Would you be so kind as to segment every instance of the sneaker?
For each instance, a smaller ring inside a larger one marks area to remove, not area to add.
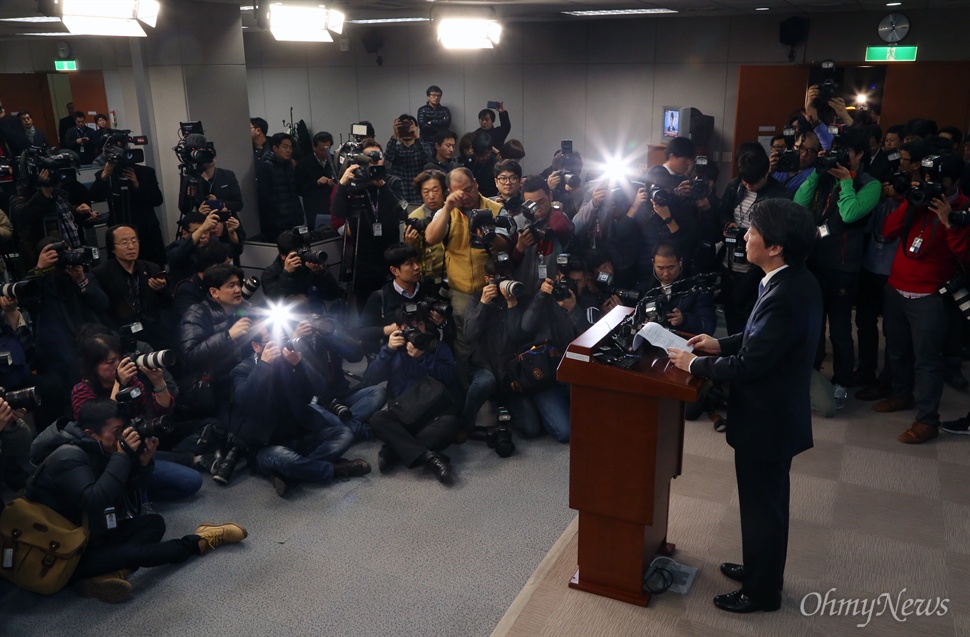
[[[873,410],[880,413],[891,413],[899,411],[913,409],[914,405],[914,402],[912,398],[906,398],[890,397],[873,404]]]
[[[847,389],[845,386],[838,384],[834,384],[833,398],[835,402],[836,411],[844,408],[847,397]]]
[[[195,534],[206,543],[199,554],[203,554],[224,544],[236,543],[240,542],[248,536],[247,530],[242,526],[235,523],[228,523],[220,525],[215,525],[203,523],[196,529]]]
[[[901,442],[908,444],[919,444],[936,438],[939,434],[938,427],[934,427],[918,421],[912,424],[911,428],[896,438]]]
[[[220,462],[222,458],[221,450],[217,450],[201,455],[195,465],[196,469],[206,474],[212,474],[214,469]]]
[[[79,580],[74,584],[74,589],[79,596],[87,598],[94,598],[106,603],[120,603],[131,596],[132,586],[124,576],[128,573],[123,571],[95,577]]]
[[[951,421],[945,421],[941,423],[940,428],[941,430],[951,434],[962,435],[970,435],[970,417],[965,417]]]
[[[342,478],[361,477],[371,472],[371,465],[362,459],[356,459],[350,460],[345,458],[341,458],[333,461],[334,471],[334,478]]]

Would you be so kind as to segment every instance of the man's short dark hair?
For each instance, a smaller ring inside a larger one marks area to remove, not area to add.
[[[293,137],[287,133],[280,132],[273,135],[270,139],[270,144],[271,148],[276,148],[280,146],[283,142],[288,140],[292,144],[290,145],[295,145],[295,141]]]
[[[408,261],[419,259],[418,251],[412,245],[405,243],[398,243],[388,247],[384,252],[384,260],[387,267],[399,268]]]
[[[769,145],[773,146],[775,141],[781,140],[785,140],[785,135],[781,134],[776,134],[771,138],[770,143]]]
[[[238,277],[241,283],[245,277],[243,270],[230,264],[219,264],[208,267],[203,273],[203,288],[207,291],[211,288],[220,288],[234,276]]]
[[[480,120],[485,117],[489,117],[493,123],[496,120],[494,112],[490,109],[486,108],[480,111],[478,115],[478,119]]]
[[[500,154],[503,159],[510,159],[519,161],[525,157],[525,151],[524,146],[520,140],[514,139],[510,139],[504,144],[500,150]]]
[[[449,130],[440,130],[435,134],[434,139],[434,144],[439,145],[444,144],[446,140],[451,139],[458,140],[457,134],[453,131]]]
[[[522,168],[518,161],[511,159],[504,159],[501,161],[496,163],[494,167],[494,176],[497,178],[502,172],[512,172],[516,177],[521,178],[522,176]]]
[[[965,164],[962,158],[954,153],[941,156],[939,164],[940,178],[949,177],[955,183],[959,183],[964,171]]]
[[[659,242],[654,249],[652,256],[654,259],[659,256],[662,257],[673,257],[679,260],[680,256],[675,246],[668,242]]]
[[[302,237],[299,236],[291,230],[284,230],[277,236],[277,245],[279,253],[284,259],[291,252],[297,249],[303,245]]]
[[[546,179],[539,175],[533,175],[526,178],[522,186],[521,191],[523,194],[542,191],[548,195],[550,195],[550,190]]]
[[[26,110],[23,110],[19,111],[18,116],[19,118],[23,118],[26,114],[26,116],[31,116],[30,112]]]
[[[377,140],[372,137],[361,140],[361,152],[363,152],[370,148],[376,148],[382,152],[384,151],[381,145]]]
[[[86,119],[86,115],[84,112],[80,111],[75,111],[73,114],[73,118],[76,119],[79,117],[85,119]]]
[[[924,138],[936,135],[938,130],[936,121],[924,118],[912,118],[906,123],[905,127],[907,136],[913,135]]]
[[[312,139],[312,145],[316,145],[322,143],[330,142],[332,144],[334,141],[333,135],[330,132],[322,131],[315,134]]]
[[[595,270],[605,263],[611,262],[609,255],[604,251],[597,249],[591,249],[586,252],[585,258],[587,269],[590,273],[595,272]]]
[[[811,212],[807,208],[789,200],[777,198],[763,200],[754,204],[751,209],[750,216],[751,225],[762,237],[766,247],[781,246],[784,263],[790,265],[798,265],[803,263],[811,253],[817,233],[817,227]]]
[[[107,115],[102,113],[98,113],[95,117],[95,122],[100,119],[103,119],[110,123],[110,119]]]
[[[425,182],[431,180],[436,180],[440,183],[443,193],[448,191],[446,175],[441,171],[431,169],[433,170],[425,170],[418,174],[412,182],[415,189],[419,191]]]
[[[182,216],[179,222],[179,225],[183,230],[188,231],[191,224],[203,224],[207,216],[197,211],[191,211]]]
[[[870,149],[868,141],[869,135],[865,128],[849,128],[842,133],[839,138],[838,145],[852,150],[857,154],[867,155]]]
[[[79,427],[82,431],[89,430],[101,435],[104,428],[110,420],[120,417],[118,409],[118,403],[109,398],[94,398],[84,403],[79,409],[77,422]]]
[[[666,147],[664,153],[665,159],[668,159],[672,156],[681,158],[686,157],[694,158],[696,154],[696,147],[691,139],[684,137],[676,137],[671,140]]]
[[[889,127],[886,131],[886,134],[895,134],[901,140],[905,135],[905,125],[898,124]]]
[[[211,266],[225,264],[230,257],[230,251],[228,245],[221,241],[212,241],[198,249],[195,255],[196,272],[203,272]]]
[[[753,142],[745,142],[740,145],[737,151],[738,176],[747,184],[754,184],[760,181],[769,173],[770,161],[768,156],[761,144]]]
[[[439,86],[435,85],[430,85],[432,86],[429,86],[426,92],[426,96],[430,96],[431,93],[436,93],[443,94],[442,90]]]
[[[472,139],[472,150],[475,155],[481,155],[487,152],[491,152],[492,146],[492,136],[487,132],[481,131],[476,133],[475,133]]]
[[[939,134],[941,135],[945,133],[949,135],[952,140],[953,147],[959,147],[963,140],[963,135],[960,129],[955,126],[945,126],[939,129]]]
[[[902,145],[899,149],[908,153],[909,153],[911,162],[917,164],[928,154],[928,146],[921,140],[913,140]]]
[[[268,123],[263,118],[255,117],[250,119],[251,125],[256,129],[257,129],[264,135],[266,135],[268,131]]]

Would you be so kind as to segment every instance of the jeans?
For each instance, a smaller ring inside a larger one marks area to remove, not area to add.
[[[939,425],[939,405],[943,388],[943,375],[944,361],[942,353],[948,318],[945,310],[943,297],[937,294],[913,299],[906,298],[890,286],[886,286],[884,301],[884,321],[887,337],[886,353],[891,362],[893,396],[904,399],[913,396],[917,421],[935,427]]]
[[[482,406],[495,392],[497,381],[491,371],[483,368],[471,368],[469,385],[462,414],[463,427],[470,431],[474,428],[477,414]]]
[[[202,485],[202,476],[197,470],[169,461],[156,459],[154,468],[148,483],[147,491],[150,500],[155,502],[177,500],[189,497],[198,491]]]
[[[848,386],[853,372],[855,355],[852,333],[852,309],[858,286],[859,276],[858,272],[845,272],[824,268],[817,268],[813,270],[822,292],[824,316],[828,321],[830,338],[833,352],[833,367],[832,384]],[[819,369],[825,354],[825,330],[823,322],[815,368]]]
[[[277,473],[286,478],[307,482],[327,484],[332,480],[333,474],[332,461],[342,456],[353,443],[354,436],[350,428],[336,420],[338,425],[327,424],[321,431],[307,433],[299,438],[280,445],[269,446],[259,450],[256,455],[257,466],[265,473]]]
[[[199,555],[198,536],[190,534],[179,539],[161,541],[166,529],[164,520],[158,513],[127,519],[119,519],[117,528],[91,540],[83,553],[73,576],[74,580],[89,578],[125,569],[134,570],[140,567],[150,567],[183,562],[193,555]]]
[[[367,422],[386,403],[386,392],[384,388],[379,386],[370,386],[357,389],[344,397],[339,397],[338,401],[351,409],[352,419],[345,423],[323,406],[314,404],[310,406],[321,414],[330,427],[339,426],[348,426],[352,432],[355,440],[369,440],[372,436]]]
[[[542,424],[548,433],[557,441],[563,443],[569,442],[570,436],[570,397],[568,385],[557,383],[554,387],[531,396],[532,401],[537,409]]]

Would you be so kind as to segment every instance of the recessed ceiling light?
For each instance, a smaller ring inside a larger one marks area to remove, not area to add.
[[[357,24],[385,24],[400,23],[419,22],[430,21],[430,18],[418,17],[404,17],[402,18],[367,19],[348,20],[347,22]]]
[[[563,14],[580,17],[618,16],[625,15],[660,14],[666,14],[677,13],[677,11],[666,8],[645,8],[641,9],[626,9],[604,10],[568,11],[562,12]]]
[[[770,9],[767,7],[759,7],[754,10],[758,11],[767,11]]]
[[[886,6],[889,7],[899,6],[903,3],[899,2],[889,2],[891,3],[887,3]]]
[[[255,6],[247,5],[240,7],[240,11],[253,11],[255,10]]]
[[[26,17],[0,18],[0,21],[10,22],[31,23],[46,23],[61,22],[61,18],[54,16],[28,16]]]
[[[83,35],[67,32],[31,32],[29,33],[19,33],[16,35],[23,36],[28,36],[32,37],[36,36],[53,37],[77,37]]]

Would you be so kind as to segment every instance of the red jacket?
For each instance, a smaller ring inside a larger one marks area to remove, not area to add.
[[[915,214],[908,236],[903,238],[898,245],[888,282],[895,289],[908,293],[929,294],[937,292],[941,284],[949,280],[956,274],[959,262],[970,263],[970,228],[945,227],[930,209],[922,205]],[[883,227],[883,236],[889,240],[902,236],[909,202],[905,201],[886,218]],[[954,210],[965,209],[969,200],[961,192],[951,206]],[[922,233],[923,240],[916,259],[910,251],[914,239]]]

